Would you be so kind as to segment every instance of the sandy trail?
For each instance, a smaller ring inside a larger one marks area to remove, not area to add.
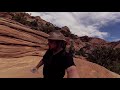
[[[43,57],[33,56],[26,56],[26,57],[6,59],[4,58],[0,58],[0,78],[43,78],[42,69],[43,71],[43,66],[39,68],[38,73],[32,73],[30,70],[35,66],[36,66],[41,59]],[[117,73],[112,72],[101,66],[91,62],[89,62],[81,58],[82,59],[74,58],[75,63],[78,71],[79,73],[80,78],[120,78],[120,75],[116,74]],[[66,79],[66,74],[65,77]]]
[[[43,67],[39,68],[38,73],[34,73],[34,75],[31,71],[30,73],[31,68],[32,68],[37,65],[38,62],[40,61],[41,57],[31,56],[26,56],[28,57],[14,58],[10,59],[0,58],[0,78],[41,78],[43,77],[42,72],[42,68]]]

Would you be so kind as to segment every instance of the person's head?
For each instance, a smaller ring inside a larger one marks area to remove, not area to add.
[[[53,49],[53,50],[57,49],[62,48],[64,49],[66,45],[66,43],[65,36],[59,31],[53,31],[55,32],[50,32],[49,34],[48,41],[49,49]]]

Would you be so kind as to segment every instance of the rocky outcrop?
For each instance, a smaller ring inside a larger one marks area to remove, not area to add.
[[[11,57],[16,57],[30,55],[34,55],[39,56],[40,50],[46,50],[48,48],[47,43],[47,39],[46,39],[49,35],[43,32],[34,30],[31,29],[23,26],[18,25],[20,24],[10,23],[13,21],[9,22],[11,21],[8,22],[2,18],[0,18],[0,49],[1,47],[0,52],[0,57],[10,58]]]

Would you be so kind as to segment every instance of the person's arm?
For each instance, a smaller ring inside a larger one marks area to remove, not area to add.
[[[37,65],[37,66],[32,69],[31,68],[31,72],[36,73],[38,71],[39,67],[41,67],[43,64],[43,58]]]
[[[34,68],[39,69],[39,66],[40,68],[43,64],[43,59],[37,64],[38,65]]]
[[[79,78],[79,76],[76,66],[73,65],[69,67],[66,69],[67,74],[67,78]]]

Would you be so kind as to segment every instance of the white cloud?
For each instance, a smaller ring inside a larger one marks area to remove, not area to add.
[[[115,41],[120,41],[120,38],[116,39],[113,40]]]
[[[120,38],[112,37],[111,36],[111,41],[120,41]]]
[[[95,36],[100,38],[104,38],[109,36],[109,33],[107,32],[102,32],[98,29],[101,27],[108,24],[110,22],[116,22],[120,21],[120,12],[30,12],[31,14],[35,16],[39,16],[43,19],[52,23],[60,27],[67,26],[69,27],[71,32],[79,36],[83,36],[86,35],[94,37]]]

